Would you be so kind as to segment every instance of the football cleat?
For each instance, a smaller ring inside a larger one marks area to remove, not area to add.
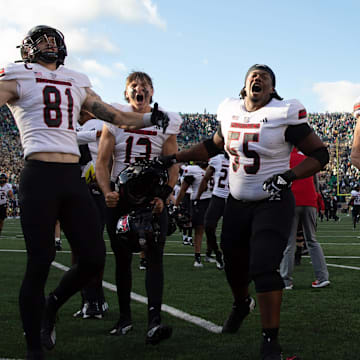
[[[131,331],[133,327],[132,324],[131,320],[127,318],[120,318],[119,320],[111,330],[110,330],[109,334],[112,335],[118,336],[119,335],[125,335],[130,331]]]
[[[148,330],[146,337],[145,343],[148,344],[155,345],[166,339],[170,338],[172,334],[172,327],[160,324],[155,326]]]
[[[219,251],[220,252],[216,253],[216,266],[218,270],[223,270],[224,268],[224,263],[222,253]]]
[[[141,270],[146,270],[147,268],[147,260],[145,258],[141,258],[139,266],[140,271]]]
[[[83,319],[95,318],[96,319],[102,319],[103,315],[103,312],[101,306],[98,301],[92,301],[90,302],[85,302],[84,306],[82,310],[83,314]]]
[[[82,309],[84,308],[79,309],[81,310],[76,311],[73,315],[74,318],[83,318],[83,313]]]
[[[232,334],[237,332],[246,316],[255,309],[256,305],[255,301],[252,297],[248,296],[244,301],[244,303],[240,305],[236,305],[234,304],[231,312],[228,318],[225,322],[222,329],[222,333],[230,333]]]
[[[55,247],[56,251],[61,251],[62,249],[62,244],[61,240],[56,240],[55,243]]]
[[[200,259],[195,258],[195,260],[193,266],[198,268],[202,268],[204,265],[202,264]]]
[[[46,299],[43,317],[42,321],[41,332],[40,331],[41,341],[42,345],[48,350],[55,348],[56,338],[55,324],[56,322],[56,311],[51,303],[52,297],[53,295],[49,295]]]
[[[261,352],[262,360],[283,360],[283,356],[281,347],[277,340],[274,340],[270,342],[266,342],[265,338],[261,346]]]

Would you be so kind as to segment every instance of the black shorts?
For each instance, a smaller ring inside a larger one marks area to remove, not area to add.
[[[0,220],[2,220],[6,219],[7,215],[7,204],[2,204],[4,205],[0,205]]]
[[[213,195],[211,199],[205,215],[204,223],[205,227],[209,226],[210,227],[216,227],[220,218],[223,216],[226,200],[226,198],[222,198],[215,195]]]
[[[194,206],[194,201],[192,201],[192,205],[191,209],[192,209],[191,213],[192,221],[192,226],[194,227],[204,225],[204,221],[205,215],[206,212],[210,202],[210,198],[206,198],[208,199],[197,200],[197,204],[198,205]]]
[[[291,189],[283,193],[282,200],[274,201],[265,200],[250,202],[236,200],[230,194],[227,200],[224,213],[221,240],[221,246],[225,256],[232,258],[237,257],[237,261],[241,262],[249,271],[250,279],[255,275],[278,270],[288,241],[295,212],[295,201]]]
[[[26,161],[20,177],[19,202],[21,213],[20,217],[28,254],[41,262],[47,262],[55,257],[54,232],[56,220],[60,221],[62,229],[74,252],[79,255],[79,262],[83,258],[96,263],[105,262],[105,245],[97,208],[84,179],[82,178],[79,164],[73,163],[56,163],[32,160]]]

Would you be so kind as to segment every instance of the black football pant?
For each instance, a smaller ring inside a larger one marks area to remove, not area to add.
[[[165,243],[167,230],[167,211],[164,206],[164,211],[159,215],[160,229],[160,241],[154,246],[149,246],[145,251],[145,256],[147,261],[147,265],[145,279],[145,285],[148,298],[148,305],[149,315],[148,319],[149,325],[154,323],[158,324],[161,320],[160,316],[162,300],[164,279],[163,268],[163,251]],[[132,252],[127,245],[116,236],[116,229],[117,223],[120,217],[120,213],[118,208],[108,208],[107,217],[107,229],[111,243],[111,246],[115,256],[116,266],[116,275],[115,273],[118,300],[119,304],[120,317],[131,318],[131,310],[130,306],[132,282],[131,261],[132,263]]]
[[[79,256],[79,262],[65,273],[58,286],[53,292],[58,300],[55,306],[59,307],[70,297],[83,287],[94,275],[103,269],[105,261],[105,247],[101,232],[101,227],[98,219],[96,207],[85,182],[81,177],[80,166],[75,164],[50,163],[38,161],[26,161],[20,179],[19,195],[21,215],[21,224],[24,235],[27,253],[27,265],[19,296],[20,312],[29,351],[37,351],[41,350],[40,334],[42,315],[44,304],[44,289],[51,263],[55,258],[55,251],[54,232],[56,220],[59,219],[63,230],[71,246]]]
[[[224,213],[221,237],[221,247],[223,251],[226,277],[234,294],[241,293],[240,289],[246,287],[250,281],[254,279],[256,292],[265,292],[283,289],[284,285],[279,272],[279,268],[290,233],[295,210],[295,202],[291,190],[283,192],[283,199],[278,201],[244,201],[236,200],[230,194],[227,200]]]

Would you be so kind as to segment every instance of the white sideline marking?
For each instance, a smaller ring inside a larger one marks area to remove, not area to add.
[[[347,269],[356,270],[360,270],[360,267],[348,266],[335,264],[331,264],[327,263],[327,266],[334,267],[342,268]]]
[[[173,307],[169,306],[165,304],[162,304],[162,310],[177,318],[181,319],[203,328],[208,331],[217,334],[221,333],[222,327],[215,324],[211,322],[201,318],[184,312]],[[131,298],[134,300],[147,305],[147,298],[141,295],[131,292]],[[116,293],[116,285],[103,281],[102,283],[104,287]],[[59,263],[54,261],[52,264],[55,267],[64,271],[66,271],[70,268]]]

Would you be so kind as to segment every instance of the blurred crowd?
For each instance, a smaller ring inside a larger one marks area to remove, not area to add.
[[[330,157],[330,162],[324,170],[320,174],[320,190],[324,197],[332,195],[337,195],[339,202],[345,202],[345,194],[349,194],[354,187],[355,183],[359,182],[359,170],[350,164],[350,156],[353,134],[356,121],[351,113],[311,113],[308,115],[310,124],[314,130],[328,146]],[[7,107],[0,107],[0,140],[1,144],[0,163],[0,173],[5,173],[8,177],[9,183],[12,184],[15,195],[17,195],[20,172],[23,166],[23,155],[19,137],[19,133],[11,113]],[[217,125],[216,115],[204,112],[203,114],[199,113],[194,114],[182,113],[183,122],[180,134],[178,136],[178,144],[181,149],[187,148],[208,138],[216,131]],[[17,209],[9,210],[17,214]]]

